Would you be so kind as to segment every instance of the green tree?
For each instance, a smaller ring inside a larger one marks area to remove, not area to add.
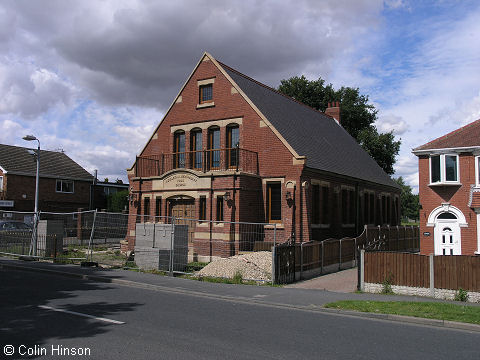
[[[342,87],[336,91],[331,84],[325,85],[325,81],[321,78],[310,81],[302,75],[301,77],[293,77],[289,79],[282,80],[278,90],[283,93],[311,107],[324,112],[328,106],[328,102],[339,101],[341,104],[340,110],[341,124],[350,135],[356,139],[359,143],[377,162],[382,169],[391,176],[394,172],[393,165],[394,165],[400,148],[400,141],[396,141],[392,133],[380,134],[374,124],[376,120],[378,111],[373,105],[368,103],[368,96],[360,94],[360,88]]]
[[[121,212],[124,210],[128,210],[128,199],[129,191],[127,190],[123,190],[110,195],[107,198],[107,211],[112,212]]]
[[[386,173],[390,175],[394,174],[393,166],[395,161],[395,157],[398,153],[400,148],[400,141],[395,141],[394,136],[392,132],[384,133],[378,133],[377,129],[373,126],[369,126],[359,131],[357,138],[357,140],[362,147],[368,152],[371,157],[375,159],[378,164]]]
[[[403,177],[398,178],[393,180],[402,188],[400,201],[402,218],[415,219],[415,220],[419,218],[419,198],[418,194],[412,194],[412,188],[404,182]]]

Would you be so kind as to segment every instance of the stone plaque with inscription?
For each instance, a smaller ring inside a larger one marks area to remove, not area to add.
[[[209,188],[211,184],[211,181],[209,177],[199,177],[194,174],[187,172],[184,171],[171,174],[161,180],[154,180],[152,184],[152,190],[175,190],[190,189]]]

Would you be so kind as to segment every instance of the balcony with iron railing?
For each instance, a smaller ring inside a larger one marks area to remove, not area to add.
[[[237,171],[254,174],[258,174],[258,153],[249,150],[238,148],[231,148],[227,149],[216,149],[195,151],[171,153],[136,157],[135,172],[135,177],[147,177],[160,176],[174,169],[188,169],[195,170],[200,172]]]

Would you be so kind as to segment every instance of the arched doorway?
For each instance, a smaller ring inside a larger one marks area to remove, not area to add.
[[[461,255],[461,243],[459,222],[457,216],[451,212],[443,212],[436,217],[434,235],[435,255]]]
[[[434,209],[430,214],[426,225],[429,227],[434,227],[434,255],[461,255],[461,228],[469,226],[464,215],[458,208],[448,203],[443,203],[442,205]]]

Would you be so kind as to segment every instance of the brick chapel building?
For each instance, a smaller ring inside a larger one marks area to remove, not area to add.
[[[292,241],[301,242],[354,236],[362,232],[364,224],[386,224],[397,225],[399,221],[399,187],[340,125],[340,108],[337,102],[323,113],[313,109],[219,62],[209,54],[205,52],[128,173],[130,185],[130,215],[151,215],[146,218],[137,217],[137,221],[154,221],[152,216],[172,216],[196,219],[190,230],[189,254],[195,259],[216,256],[229,256],[249,249],[242,245],[240,232],[230,222],[264,223],[262,241],[271,241],[275,225],[276,242]],[[130,216],[128,247],[133,250],[135,239],[135,217]],[[213,240],[226,245],[217,249],[205,245]],[[212,224],[208,220],[228,222]]]
[[[480,254],[480,119],[465,126],[427,143],[414,149],[413,153],[419,158],[419,200],[421,205],[420,216],[420,250],[422,254],[449,255],[469,255]]]

